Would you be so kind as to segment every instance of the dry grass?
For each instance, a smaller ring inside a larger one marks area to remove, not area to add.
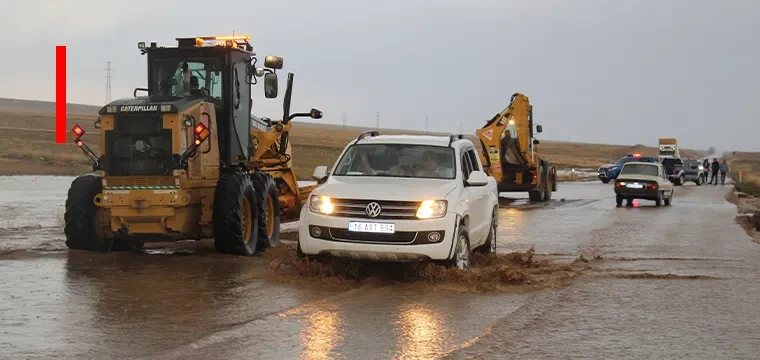
[[[734,152],[726,158],[730,168],[731,176],[736,183],[735,185],[737,190],[754,196],[760,196],[760,153],[754,152]]]
[[[1,173],[6,174],[34,173],[76,174],[89,170],[89,163],[79,149],[71,143],[63,144],[55,144],[54,114],[49,112],[38,112],[11,110],[0,108],[0,149]],[[298,179],[310,179],[313,169],[319,165],[332,165],[346,144],[367,129],[354,127],[342,128],[341,126],[299,122],[295,122],[290,139]],[[627,146],[542,141],[540,148],[544,157],[560,169],[579,168],[595,168],[628,153],[639,152],[645,155],[656,155],[656,148],[639,145]],[[88,132],[84,138],[96,153],[100,151],[97,141],[99,133],[91,126],[97,115],[81,115],[73,114],[68,117],[68,129],[75,123],[81,124]],[[419,133],[414,131],[382,130],[383,134]],[[699,156],[696,152],[685,150],[684,154],[691,156]],[[480,142],[471,135],[470,139],[480,148]],[[572,180],[567,177],[561,180]]]

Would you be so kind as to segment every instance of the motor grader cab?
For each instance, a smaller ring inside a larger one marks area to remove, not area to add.
[[[101,108],[94,127],[100,130],[100,155],[96,155],[82,140],[84,130],[78,123],[73,129],[76,143],[93,163],[93,173],[78,177],[72,182],[66,202],[65,225],[66,243],[69,248],[102,251],[142,247],[146,241],[199,240],[211,237],[218,252],[251,255],[279,241],[280,223],[297,220],[301,205],[314,187],[298,188],[287,138],[294,117],[322,118],[322,113],[315,109],[305,113],[290,114],[293,74],[289,72],[283,104],[283,119],[276,121],[252,116],[251,87],[263,76],[266,99],[278,96],[277,70],[283,67],[282,57],[266,56],[263,68],[255,68],[257,59],[247,35],[231,36],[177,38],[177,47],[158,47],[154,42],[147,48],[143,42],[137,44],[142,54],[147,55],[148,87],[136,89],[132,98],[114,100]],[[137,97],[137,91],[147,92],[147,96]]]
[[[511,98],[509,106],[491,119],[481,129],[475,130],[482,147],[481,159],[484,164],[486,173],[495,178],[498,184],[498,192],[520,192],[527,191],[532,202],[550,201],[552,193],[557,190],[556,177],[556,168],[538,154],[540,141],[534,135],[542,132],[542,125],[536,125],[534,130],[532,107],[527,96],[516,92]]]

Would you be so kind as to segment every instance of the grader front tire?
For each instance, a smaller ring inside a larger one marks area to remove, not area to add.
[[[218,252],[249,256],[253,255],[259,250],[257,206],[255,206],[256,194],[250,175],[238,173],[226,175],[219,179],[215,192],[214,206],[212,217],[215,247]]]
[[[94,197],[103,190],[101,180],[97,175],[84,175],[77,178],[71,183],[67,198],[65,202],[64,229],[66,240],[66,246],[70,249],[104,252],[109,252],[113,250],[114,240],[107,238],[99,227],[98,219],[99,213],[98,208],[94,202]]]
[[[258,232],[259,246],[263,249],[274,246],[279,241],[280,231],[280,212],[279,193],[275,182],[272,176],[263,172],[256,172],[252,177],[253,184],[256,191],[256,201],[255,205],[258,210]]]

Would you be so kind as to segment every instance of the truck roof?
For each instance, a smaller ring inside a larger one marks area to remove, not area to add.
[[[661,163],[653,162],[636,161],[632,161],[625,164],[624,163],[624,167],[630,165],[647,165],[661,167],[662,165]]]
[[[377,144],[410,144],[449,147],[450,136],[415,135],[378,135],[376,136],[367,136],[361,139],[358,143]],[[471,144],[471,141],[467,139],[455,139],[454,143],[465,141]]]

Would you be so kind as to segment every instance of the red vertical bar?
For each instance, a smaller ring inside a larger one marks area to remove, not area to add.
[[[65,143],[67,133],[66,126],[66,46],[56,46],[56,143]]]

